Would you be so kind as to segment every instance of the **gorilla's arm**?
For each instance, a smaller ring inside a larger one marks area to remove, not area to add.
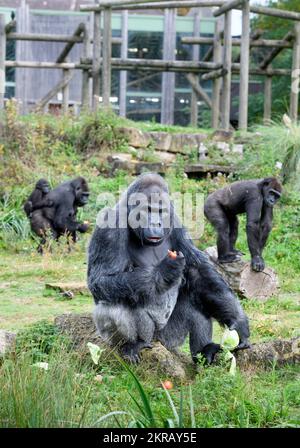
[[[34,207],[36,203],[37,203],[43,200],[42,199],[43,195],[41,191],[37,189],[35,189],[30,195],[24,205],[24,210],[27,216],[29,217],[30,215],[35,209]]]
[[[246,206],[247,220],[246,230],[247,232],[247,237],[248,245],[251,256],[251,264],[252,268],[256,271],[262,271],[264,268],[264,262],[262,258],[261,235],[261,225],[260,221],[261,217],[261,213],[263,205],[263,200],[261,196],[259,198],[251,200],[250,199]]]
[[[94,233],[89,246],[88,279],[88,284],[96,303],[100,301],[107,301],[113,303],[127,303],[131,305],[141,304],[149,302],[170,289],[175,284],[182,275],[185,261],[183,257],[178,257],[174,260],[167,256],[155,267],[150,266],[147,268],[137,267],[133,267],[128,253],[127,246],[124,242],[127,230],[122,232],[118,229],[105,229],[97,228]]]
[[[173,241],[173,247],[182,252],[186,259],[186,267],[185,271],[186,285],[182,286],[184,295],[187,295],[196,308],[208,317],[214,317],[222,326],[227,325],[230,329],[234,329],[238,332],[240,339],[239,349],[248,345],[249,329],[248,319],[243,310],[237,298],[231,289],[214,267],[208,260],[205,254],[197,249],[186,233],[183,229],[177,229],[172,233]]]

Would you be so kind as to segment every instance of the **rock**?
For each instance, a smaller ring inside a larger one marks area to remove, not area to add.
[[[146,368],[150,370],[154,368],[162,375],[180,380],[184,380],[187,376],[186,368],[189,364],[192,368],[193,366],[192,361],[187,357],[177,356],[176,354],[172,353],[165,348],[160,342],[155,342],[152,349],[142,350],[141,355],[142,361]]]
[[[94,381],[95,381],[100,384],[103,382],[103,376],[99,374],[94,377]]]
[[[266,267],[263,272],[256,272],[251,269],[251,264],[241,259],[231,263],[218,263],[217,256],[218,258],[217,247],[209,247],[204,251],[208,256],[212,263],[213,262],[217,270],[223,277],[234,291],[242,297],[249,299],[254,299],[264,301],[278,293],[279,283],[278,276],[273,269]]]
[[[238,366],[243,369],[248,369],[252,367],[271,367],[276,362],[277,365],[291,364],[300,363],[300,336],[289,340],[276,340],[268,342],[255,344],[249,349],[239,351],[235,353]]]
[[[111,154],[107,157],[107,161],[110,162],[114,162],[116,160],[127,162],[132,160],[132,154],[124,153],[114,153],[116,154]]]
[[[172,135],[166,132],[147,132],[146,135],[152,143],[152,145],[156,150],[169,151],[171,147],[172,139]]]
[[[0,356],[2,356],[14,349],[16,338],[16,333],[4,330],[0,330]]]
[[[216,146],[221,152],[225,153],[229,153],[230,151],[230,145],[226,142],[218,142],[217,141]]]
[[[103,341],[101,339],[98,335],[91,313],[79,314],[71,313],[67,313],[56,317],[54,323],[58,330],[69,337],[73,343],[75,350],[82,350],[88,352],[87,345],[86,347],[87,342],[91,342],[98,345],[103,345]]]
[[[232,147],[232,152],[235,153],[242,155],[243,155],[243,153],[244,145],[242,144],[234,144]]]
[[[130,128],[120,127],[122,128],[118,128],[118,132],[125,137],[129,145],[135,148],[144,148],[148,147],[151,142],[151,140],[147,133],[143,132],[140,130],[136,128]]]
[[[85,282],[75,282],[65,283],[61,282],[63,283],[46,283],[45,285],[45,289],[52,290],[59,292],[61,294],[66,297],[73,298],[75,294],[90,295],[90,292]]]
[[[216,130],[213,134],[212,136],[212,140],[216,142],[229,142],[232,140],[233,136],[233,131]]]
[[[155,154],[162,163],[167,164],[171,164],[175,162],[176,160],[176,154],[170,152],[164,151],[156,151]]]
[[[202,160],[206,158],[208,154],[208,148],[202,143],[200,143],[198,150],[198,156],[199,160]]]

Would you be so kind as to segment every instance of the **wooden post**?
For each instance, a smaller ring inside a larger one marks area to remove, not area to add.
[[[174,121],[174,107],[175,79],[175,73],[168,73],[164,72],[162,76],[162,91],[161,114],[161,123],[173,125]],[[163,46],[163,61],[172,61],[175,59],[176,37],[176,9],[171,10],[167,9],[165,11],[164,33]]]
[[[29,75],[29,71],[25,69],[21,69],[16,71],[16,98],[21,101],[21,111],[24,115],[28,110],[28,95]],[[22,0],[21,5],[16,12],[17,32],[23,34],[30,32],[30,19],[29,6],[27,5],[25,0]],[[25,60],[29,61],[29,46],[28,42],[21,42],[16,43],[16,61]]]
[[[223,62],[223,66],[226,71],[226,74],[223,79],[222,102],[222,112],[221,123],[222,127],[225,131],[229,131],[230,127],[230,120],[231,98],[231,80],[232,46],[231,26],[232,22],[232,10],[226,12],[224,18],[224,43]]]
[[[81,100],[81,104],[82,110],[86,110],[90,107],[89,100],[89,71],[87,70],[83,70],[82,73],[82,85]],[[89,34],[88,25],[86,25],[84,29],[83,40],[83,47],[82,56],[83,60],[87,60],[89,58],[90,54],[90,38]]]
[[[211,124],[213,129],[218,129],[219,125],[220,113],[220,98],[222,82],[222,79],[219,77],[213,80],[212,101],[212,111]],[[218,63],[222,61],[222,50],[220,34],[221,32],[221,23],[218,19],[215,24],[215,34],[213,46],[213,58],[214,62],[218,62]]]
[[[111,40],[112,35],[111,20],[111,8],[105,8],[103,14],[103,51],[102,74],[102,89],[103,107],[110,107],[111,85],[111,45],[112,47]]]
[[[62,110],[63,114],[67,114],[68,113],[69,103],[69,80],[64,86],[62,89],[63,102],[62,103]],[[66,69],[64,69],[63,72],[63,79],[66,80],[70,78],[70,70]]]
[[[250,5],[249,0],[245,0],[243,4],[242,11],[242,29],[241,44],[240,67],[241,65],[240,74],[239,99],[239,130],[247,130],[248,124],[248,102],[249,80],[249,64],[250,42]]]
[[[93,17],[93,63],[92,72],[93,86],[92,90],[93,100],[93,110],[95,111],[99,108],[100,85],[100,70],[101,48],[101,12],[94,12]]]
[[[5,69],[6,49],[6,42],[5,21],[5,16],[2,14],[0,14],[0,110],[4,108],[5,83]]]
[[[264,82],[264,125],[270,125],[271,117],[272,97],[272,76],[266,76]]]
[[[300,70],[300,22],[295,24],[295,35],[293,53],[292,75],[291,82],[290,110],[290,118],[296,122],[298,117],[298,108],[299,92]]]
[[[127,72],[124,70],[120,71],[119,104],[119,112],[120,116],[126,117],[126,104],[127,82]],[[121,50],[121,58],[128,59],[128,11],[123,11],[121,18],[122,39]]]
[[[191,126],[197,127],[198,125],[198,97],[196,93],[193,88],[191,95],[191,121],[190,119]],[[193,34],[195,37],[199,36],[200,30],[200,12],[198,9],[194,16],[194,30]],[[198,61],[199,59],[200,50],[199,45],[194,45],[192,51],[192,58],[194,61]],[[196,80],[198,81],[197,77],[196,75]]]

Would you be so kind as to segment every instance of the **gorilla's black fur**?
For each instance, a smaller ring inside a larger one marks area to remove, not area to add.
[[[31,218],[33,212],[44,207],[50,207],[53,205],[51,200],[50,200],[45,196],[50,192],[51,188],[49,182],[45,179],[42,178],[36,183],[34,191],[30,195],[24,205],[24,210],[28,218]]]
[[[88,202],[89,194],[88,184],[84,178],[79,177],[73,180],[65,182],[61,184],[47,194],[47,200],[51,201],[52,207],[45,207],[32,213],[31,222],[31,227],[34,233],[41,237],[41,245],[45,244],[45,233],[50,229],[54,238],[58,239],[62,234],[70,234],[75,242],[76,238],[76,231],[83,233],[88,230],[88,225],[80,222],[76,221],[76,215],[78,207],[84,206]]]
[[[198,353],[202,353],[210,363],[219,347],[212,342],[212,318],[232,329],[236,329],[240,337],[240,349],[248,346],[249,329],[248,320],[234,294],[203,253],[197,249],[183,228],[174,228],[174,222],[179,223],[171,204],[171,226],[165,230],[159,217],[155,221],[155,225],[149,224],[147,228],[108,228],[104,221],[96,227],[89,246],[88,267],[88,283],[96,304],[94,315],[96,325],[102,338],[114,346],[121,345],[120,350],[123,356],[134,362],[138,361],[140,349],[149,345],[153,339],[159,339],[168,349],[174,349],[182,344],[189,333],[190,337],[190,349],[194,361]],[[162,178],[155,174],[144,174],[129,186],[127,192],[116,205],[115,210],[118,223],[132,193],[141,192],[147,195],[154,192],[168,192],[167,186]],[[170,249],[178,251],[177,259],[171,259],[167,254]]]
[[[246,213],[247,217],[247,224],[246,228],[248,244],[251,255],[251,263],[253,271],[263,271],[265,266],[262,256],[262,252],[272,228],[273,212],[273,208],[281,195],[282,187],[279,181],[275,178],[270,177],[262,179],[241,181],[235,182],[228,186],[214,192],[209,195],[205,203],[205,215],[217,231],[218,237],[217,241],[219,262],[225,263],[234,261],[239,259],[240,252],[235,249],[235,245],[238,235],[238,221],[237,214]]]

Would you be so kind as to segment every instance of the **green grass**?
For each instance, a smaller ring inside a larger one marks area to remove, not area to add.
[[[149,408],[145,417],[145,406],[150,406],[156,426],[237,427],[280,427],[300,425],[300,370],[298,366],[240,372],[234,377],[229,376],[227,366],[201,367],[195,379],[176,384],[170,394],[173,405],[160,384],[162,379],[155,371],[147,372],[140,366],[133,368],[131,373],[113,357],[102,357],[99,366],[94,366],[90,360],[76,356],[52,329],[55,316],[68,312],[90,312],[94,304],[90,295],[77,295],[71,300],[66,300],[58,293],[45,290],[46,282],[86,281],[86,252],[90,234],[81,235],[78,243],[69,253],[64,242],[51,245],[52,252],[47,251],[43,257],[36,253],[36,242],[32,239],[22,205],[38,178],[47,177],[53,186],[64,180],[81,174],[87,178],[91,192],[89,205],[79,210],[79,218],[89,220],[93,224],[101,204],[97,195],[103,192],[111,192],[118,196],[132,180],[132,176],[119,171],[113,179],[99,175],[102,141],[112,150],[124,150],[124,141],[115,136],[114,127],[121,125],[136,125],[110,115],[56,118],[44,116],[17,117],[13,109],[8,111],[9,133],[0,137],[0,328],[19,332],[28,328],[28,334],[20,333],[19,351],[13,356],[0,360],[0,427],[18,427],[151,426]],[[300,227],[300,197],[287,186],[274,214],[274,227],[264,252],[266,263],[278,272],[281,288],[279,294],[263,303],[253,300],[242,302],[250,320],[252,343],[300,335]],[[282,144],[285,131],[280,125],[256,129],[259,133],[238,137],[245,140],[245,155],[234,176],[198,180],[186,179],[182,173],[182,159],[178,161],[166,176],[171,192],[209,193],[236,179],[256,178],[278,174],[275,164],[283,161],[290,147],[288,143]],[[206,221],[203,234],[195,242],[202,249],[215,244],[215,232]],[[241,218],[237,247],[249,256],[245,232],[245,219]],[[178,132],[184,129],[164,127],[151,123],[137,125],[142,129]],[[38,359],[48,362],[50,368],[47,372],[31,365]],[[214,337],[217,342],[221,331],[215,324]],[[95,374],[102,374],[102,384],[94,380]],[[29,326],[44,320],[34,331]],[[127,412],[106,417],[111,412]],[[101,118],[103,126],[94,125]]]

